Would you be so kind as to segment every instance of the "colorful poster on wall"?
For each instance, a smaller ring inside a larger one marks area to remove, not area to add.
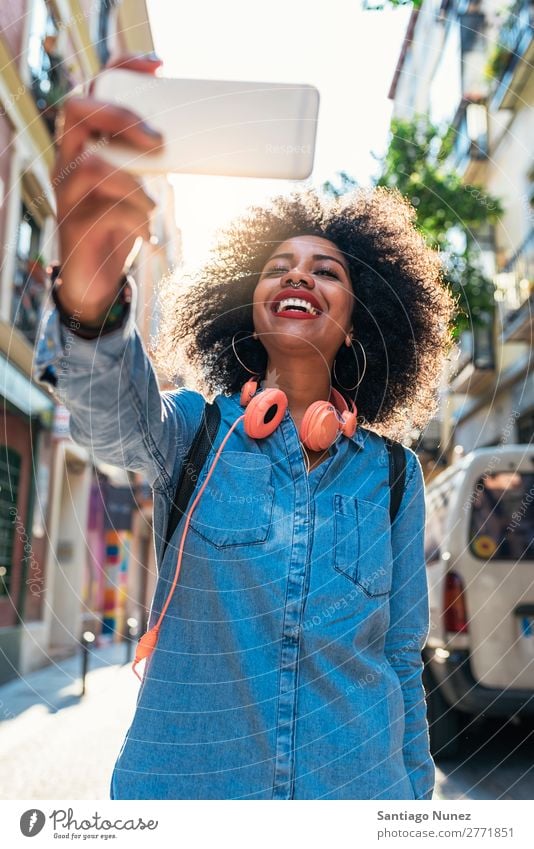
[[[102,634],[113,634],[118,641],[123,634],[126,611],[127,587],[128,567],[129,563],[132,535],[130,531],[124,531],[108,530],[106,534],[106,546],[104,568],[104,605]]]

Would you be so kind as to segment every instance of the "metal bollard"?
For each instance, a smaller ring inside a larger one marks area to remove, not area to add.
[[[89,631],[85,631],[82,635],[81,641],[82,657],[82,689],[81,696],[85,695],[86,687],[86,677],[88,669],[89,648],[95,640],[95,634]]]
[[[128,664],[133,660],[133,655],[134,643],[136,642],[136,638],[138,634],[138,619],[131,617],[126,620],[126,626],[124,634],[124,638],[126,646],[126,656],[125,663]]]

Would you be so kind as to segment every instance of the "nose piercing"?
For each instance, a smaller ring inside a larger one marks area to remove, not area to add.
[[[296,283],[294,281],[290,280],[289,282],[289,286],[293,288],[300,288],[300,283],[306,281],[300,280]]]

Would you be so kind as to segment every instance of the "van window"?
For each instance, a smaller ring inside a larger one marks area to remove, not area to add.
[[[427,563],[432,563],[440,560],[440,550],[442,541],[444,537],[447,514],[447,510],[448,500],[444,494],[436,494],[429,502],[427,511],[425,531],[425,559]]]
[[[471,553],[481,559],[517,560],[534,558],[534,474],[510,471],[485,475],[478,480],[473,493],[471,508],[469,545]]]

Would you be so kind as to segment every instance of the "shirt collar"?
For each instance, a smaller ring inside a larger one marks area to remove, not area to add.
[[[364,444],[366,429],[359,424],[356,428],[355,432],[351,437],[347,437],[359,448],[363,448]],[[237,407],[241,414],[243,414],[244,410],[240,403],[240,391],[239,391],[227,396]],[[286,415],[289,415],[289,411],[286,411]]]

